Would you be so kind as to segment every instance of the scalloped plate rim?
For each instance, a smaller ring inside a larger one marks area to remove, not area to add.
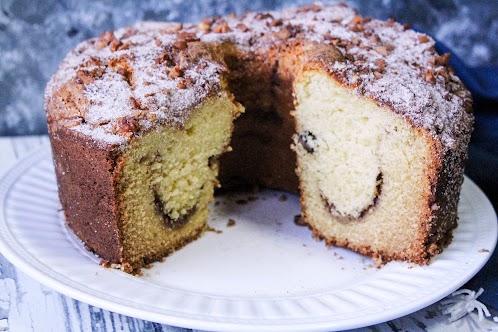
[[[25,172],[45,158],[51,158],[50,145],[44,144],[37,150],[18,160],[3,176],[0,180],[0,204],[2,212],[0,216],[0,252],[19,269],[34,279],[51,288],[74,299],[108,310],[129,316],[170,325],[197,329],[229,331],[235,329],[242,331],[286,331],[290,329],[301,331],[318,331],[359,328],[398,318],[435,303],[463,285],[483,267],[490,257],[496,245],[497,232],[496,215],[491,204],[484,194],[469,178],[465,177],[465,185],[479,197],[475,198],[485,210],[484,214],[489,221],[494,220],[486,237],[488,254],[481,254],[472,269],[468,269],[461,279],[455,280],[446,286],[445,290],[423,301],[419,301],[395,310],[381,312],[375,316],[366,316],[352,323],[350,318],[346,319],[347,325],[342,321],[324,321],[306,322],[306,319],[297,319],[286,324],[279,321],[273,323],[268,320],[263,324],[258,325],[242,318],[234,318],[230,319],[211,317],[194,318],[188,314],[179,312],[167,314],[145,310],[107,299],[91,294],[80,287],[73,287],[69,284],[76,283],[69,278],[61,275],[53,276],[44,273],[40,268],[24,260],[22,253],[18,252],[6,242],[5,234],[1,232],[3,227],[8,231],[7,221],[5,217],[5,206],[10,188],[15,185]],[[27,250],[18,243],[27,254]],[[64,279],[70,281],[65,284]]]

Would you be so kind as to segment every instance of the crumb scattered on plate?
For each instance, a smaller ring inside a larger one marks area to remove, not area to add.
[[[294,223],[298,226],[307,226],[307,224],[304,220],[301,215],[295,215],[294,218]]]
[[[223,231],[214,228],[209,225],[207,225],[206,231],[211,232],[213,232],[217,234],[221,234],[222,232]]]

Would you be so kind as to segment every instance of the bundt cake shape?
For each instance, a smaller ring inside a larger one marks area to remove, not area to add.
[[[328,243],[349,248],[372,257],[380,264],[394,259],[425,264],[451,241],[451,234],[457,223],[457,205],[463,177],[463,168],[473,120],[470,95],[448,65],[448,55],[437,55],[432,39],[392,21],[385,22],[364,18],[345,5],[315,5],[281,11],[204,19],[199,25],[149,22],[105,34],[80,44],[64,60],[46,88],[45,105],[61,202],[68,224],[90,249],[112,266],[133,274],[149,263],[158,260],[196,238],[205,230],[209,204],[219,180],[226,186],[251,183],[300,193],[303,218],[315,235]]]

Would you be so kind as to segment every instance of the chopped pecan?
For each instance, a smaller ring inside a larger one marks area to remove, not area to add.
[[[344,55],[347,60],[354,62],[355,60],[354,56],[350,53],[347,53]]]
[[[380,43],[381,41],[379,36],[375,34],[371,34],[373,35],[370,35],[368,39],[371,41],[376,43]]]
[[[137,130],[139,125],[137,120],[133,117],[127,116],[128,117],[123,117],[118,120],[118,126],[117,130],[119,134],[121,134],[133,132]]]
[[[170,54],[166,52],[165,52],[154,59],[157,64],[164,63],[164,61],[167,65],[172,59]]]
[[[119,58],[114,58],[110,60],[109,61],[109,67],[116,72],[124,77],[124,78],[128,83],[131,87],[134,84],[133,79],[133,70],[131,66],[130,66],[126,57],[123,57]]]
[[[215,33],[226,33],[231,31],[230,27],[228,25],[225,21],[221,21],[219,24],[215,25],[212,29]]]
[[[436,82],[436,77],[434,72],[435,71],[430,69],[425,72],[424,77],[425,81],[430,82],[428,83],[435,84]]]
[[[388,55],[388,51],[386,47],[380,46],[379,47],[375,47],[374,50],[378,53],[384,56],[387,56]]]
[[[208,23],[204,21],[203,21],[198,24],[198,28],[206,33],[209,33],[211,30],[211,24]]]
[[[94,82],[95,81],[95,77],[90,74],[91,73],[85,70],[78,70],[76,74],[77,78],[78,79],[84,84],[89,84]]]
[[[419,34],[418,39],[420,43],[425,43],[429,42],[429,39],[427,35],[420,35]]]
[[[140,110],[145,109],[139,100],[132,96],[130,96],[130,102],[133,108]],[[138,117],[140,113],[139,111],[138,114],[134,114],[134,116]]]
[[[359,32],[364,31],[363,22],[363,17],[360,15],[355,15],[348,25],[351,30],[355,32]]]
[[[436,56],[434,62],[436,66],[444,66],[449,64],[449,60],[450,60],[451,53],[448,52],[440,56]]]
[[[380,59],[376,59],[375,62],[374,62],[376,66],[380,69],[384,69],[385,65],[386,67],[386,62],[384,60]]]
[[[358,24],[362,24],[363,22],[363,16],[361,15],[355,15],[351,21],[350,20],[350,24],[354,25]]]
[[[274,18],[271,14],[267,13],[258,13],[255,15],[255,19],[258,20],[263,20],[268,18],[272,19]]]
[[[269,22],[268,21],[268,26],[273,27],[277,26],[281,26],[283,23],[284,22],[280,19],[274,19]]]
[[[64,127],[69,128],[74,127],[80,124],[81,124],[81,120],[70,120],[66,122],[63,125]]]
[[[102,66],[102,62],[101,59],[93,57],[88,61],[84,62],[81,66],[82,67]]]
[[[178,88],[182,89],[186,89],[187,87],[187,81],[185,79],[181,79],[179,80],[178,80],[177,84]]]
[[[95,47],[98,49],[102,49],[107,46],[112,42],[116,40],[117,40],[113,32],[109,31],[106,31],[99,36],[95,44]]]
[[[175,47],[177,49],[181,50],[185,50],[187,47],[187,41],[183,40],[178,40],[173,43],[173,47]]]
[[[447,83],[450,81],[450,77],[448,72],[445,66],[437,71],[436,70],[436,74],[442,76],[444,79],[446,84]]]
[[[292,35],[292,32],[288,26],[284,27],[277,32],[275,34],[276,37],[283,40],[289,39]]]
[[[195,33],[189,32],[181,32],[177,33],[177,38],[180,40],[185,40],[186,42],[199,41],[199,39]]]
[[[245,32],[249,31],[248,27],[244,24],[242,23],[238,23],[240,24],[237,24],[236,28],[241,31],[244,32]]]
[[[112,40],[109,47],[110,47],[111,52],[113,52],[117,51],[119,47],[123,44],[120,40],[116,39],[115,39],[113,40]]]
[[[121,43],[121,44],[118,48],[117,50],[119,51],[124,50],[130,49],[128,48],[133,44],[129,41],[125,42],[127,43]]]
[[[170,78],[174,78],[181,77],[183,74],[183,72],[179,66],[175,66],[170,70],[169,75]]]
[[[364,31],[364,26],[361,24],[357,24],[349,27],[351,28],[350,29],[354,32],[360,32]]]

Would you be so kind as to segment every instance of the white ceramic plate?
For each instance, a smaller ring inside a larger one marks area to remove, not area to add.
[[[99,307],[134,317],[177,326],[210,330],[243,330],[286,331],[339,330],[366,326],[403,316],[432,304],[463,285],[485,264],[494,248],[497,236],[496,216],[488,200],[475,184],[466,178],[463,188],[459,210],[460,222],[452,243],[430,266],[422,267],[404,263],[391,263],[380,269],[374,268],[370,260],[344,249],[326,247],[324,243],[313,240],[308,229],[294,225],[293,218],[299,211],[299,204],[296,196],[273,191],[264,191],[255,195],[257,200],[247,200],[248,196],[218,197],[208,224],[223,233],[208,232],[201,238],[144,272],[144,276],[136,277],[114,270],[106,269],[98,265],[99,259],[85,250],[79,240],[68,230],[60,213],[54,172],[49,147],[45,147],[21,161],[0,181],[0,251],[11,262],[30,276],[66,295]],[[236,221],[235,226],[227,227],[228,218]]]

